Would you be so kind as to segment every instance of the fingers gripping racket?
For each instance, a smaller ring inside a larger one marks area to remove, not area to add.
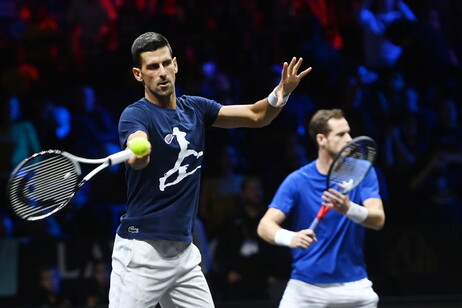
[[[64,151],[56,150],[50,150],[39,152],[24,160],[15,168],[10,176],[8,184],[8,196],[12,209],[20,218],[31,221],[43,219],[52,215],[65,207],[80,188],[97,173],[109,166],[121,163],[129,159],[133,154],[131,150],[127,149],[101,159],[89,159],[76,156]],[[82,173],[80,163],[89,164],[100,164],[81,179]]]
[[[326,190],[333,188],[345,194],[349,193],[361,183],[372,167],[376,156],[376,144],[374,140],[366,136],[361,136],[353,139],[348,143],[338,152],[329,168],[326,181]],[[325,216],[331,208],[323,205],[318,212],[309,229],[316,230],[319,223]]]

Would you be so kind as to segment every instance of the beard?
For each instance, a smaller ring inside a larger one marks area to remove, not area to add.
[[[170,96],[173,92],[174,91],[173,87],[171,87],[165,90],[155,90],[153,94],[157,97],[161,98]]]
[[[156,97],[157,97],[160,99],[168,97],[172,95],[174,91],[174,87],[172,86],[164,90],[158,89],[160,88],[155,88],[153,89],[149,87],[147,87],[150,93]]]

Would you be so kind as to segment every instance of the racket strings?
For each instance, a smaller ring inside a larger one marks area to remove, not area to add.
[[[337,183],[342,183],[343,181],[347,181],[353,180],[354,182],[358,181],[361,176],[369,168],[368,161],[353,159],[345,162],[337,169],[331,173],[331,181]]]
[[[10,183],[10,200],[13,210],[20,216],[24,218],[30,218],[39,217],[51,212],[59,209],[73,194],[79,176],[79,172],[73,162],[66,158],[60,155],[54,155],[47,157],[39,156],[29,161],[21,168],[16,173]]]
[[[34,172],[36,175],[34,182],[36,186],[42,186],[47,187],[50,183],[54,182],[57,177],[64,172],[72,168],[66,168],[66,164],[62,161],[67,160],[63,157],[55,156],[46,160],[36,162],[26,166],[19,171],[18,175],[23,173]]]
[[[357,185],[364,177],[371,167],[376,155],[375,147],[371,147],[364,143],[354,143],[343,151],[341,157],[336,161],[331,173],[329,181],[331,185],[337,185],[341,184],[344,186],[343,190],[348,191]]]

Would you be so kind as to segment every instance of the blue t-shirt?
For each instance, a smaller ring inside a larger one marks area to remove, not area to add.
[[[127,166],[126,170],[127,190],[127,205],[126,212],[122,217],[117,233],[123,238],[150,239],[159,239],[192,242],[192,234],[197,213],[200,187],[201,166],[203,159],[205,129],[213,124],[222,105],[212,100],[193,96],[182,96],[177,98],[177,109],[168,109],[157,106],[144,98],[128,106],[121,115],[119,122],[119,142],[124,149],[128,136],[138,130],[145,131],[152,146],[150,161],[147,167],[141,170],[135,170]]]
[[[307,249],[292,249],[293,260],[291,278],[312,284],[321,283],[339,283],[359,280],[367,277],[363,248],[364,240],[364,228],[343,215],[331,209],[319,224],[316,234],[318,241],[314,243]],[[292,231],[300,231],[309,227],[321,206],[322,200],[321,196],[326,189],[326,176],[318,172],[315,160],[292,173],[286,178],[278,189],[269,207],[279,209],[292,219]],[[377,177],[373,167],[361,184],[348,194],[353,203],[361,204],[365,200],[371,198],[380,198]]]

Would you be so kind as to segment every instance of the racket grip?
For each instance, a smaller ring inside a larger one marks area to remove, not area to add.
[[[315,231],[317,228],[319,223],[319,219],[317,218],[315,218],[309,227],[309,229]]]
[[[108,159],[110,165],[115,165],[124,162],[134,155],[132,151],[130,149],[126,149],[126,150],[118,152],[109,156]]]

